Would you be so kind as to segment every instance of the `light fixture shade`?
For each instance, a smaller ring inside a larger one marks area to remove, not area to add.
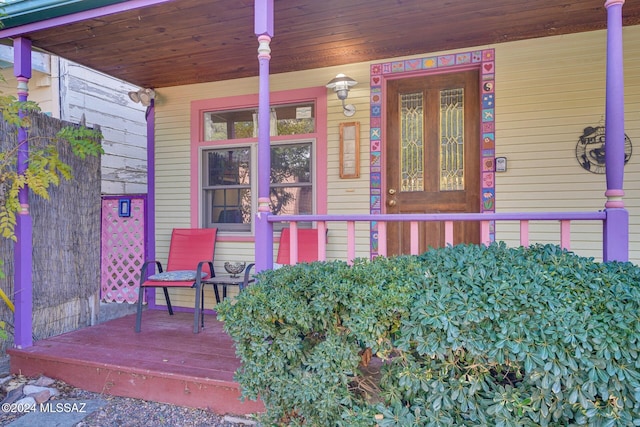
[[[133,102],[138,103],[140,102],[140,99],[137,91],[131,91],[127,93],[129,97]]]
[[[128,92],[128,95],[131,100],[136,103],[140,103],[144,106],[149,106],[154,98],[155,100],[155,91],[150,88],[144,88],[137,91],[132,91]]]
[[[150,105],[152,100],[155,99],[155,94],[154,90],[149,88],[145,88],[140,91],[139,94],[140,101],[143,106],[148,106]]]
[[[351,87],[356,85],[357,81],[349,77],[344,74],[340,73],[334,78],[329,82],[327,83],[326,87],[332,89],[336,92],[340,94],[340,92],[344,91],[348,92]],[[344,98],[340,98],[340,95],[339,96],[340,100]]]
[[[344,74],[340,73],[336,77],[326,84],[326,87],[334,90],[338,98],[338,99],[342,101],[343,108],[343,112],[345,116],[350,117],[354,115],[356,110],[354,105],[349,104],[345,106],[345,99],[347,99],[350,88],[356,85],[357,81],[349,77]]]

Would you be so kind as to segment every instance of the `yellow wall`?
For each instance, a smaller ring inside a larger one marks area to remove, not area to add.
[[[604,125],[606,31],[588,33],[461,49],[457,52],[496,48],[496,155],[508,157],[508,171],[496,174],[496,204],[498,212],[588,210],[598,210],[604,207],[605,176],[589,173],[580,167],[575,157],[575,146],[585,127]],[[270,78],[271,91],[277,91],[322,86],[341,71],[360,83],[350,91],[348,102],[357,106],[356,116],[347,119],[342,113],[340,103],[332,92],[328,97],[328,213],[369,213],[369,62],[345,66],[276,75]],[[171,227],[189,227],[190,209],[190,101],[195,100],[258,93],[258,78],[158,89],[156,124],[157,253],[159,260],[166,256]],[[626,133],[640,150],[640,26],[625,28],[624,35],[626,100],[625,105]],[[338,168],[338,142],[339,122],[360,121],[361,175],[359,179],[340,179]],[[630,212],[630,247],[632,261],[640,263],[640,154],[635,153],[625,169],[626,205]],[[601,228],[599,224],[572,225],[572,248],[582,255],[601,258]],[[218,242],[216,249],[216,270],[223,271],[222,264],[228,260],[253,260],[253,246],[248,243]],[[346,257],[346,225],[330,224],[328,258]],[[559,225],[540,225],[533,223],[531,241],[558,242]],[[358,224],[357,256],[369,257],[369,225]],[[517,224],[498,224],[496,239],[518,244]],[[175,298],[178,305],[192,306],[193,296],[186,293]],[[453,52],[426,52],[419,57]]]

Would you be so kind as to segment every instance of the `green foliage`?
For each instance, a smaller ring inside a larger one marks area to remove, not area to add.
[[[234,304],[226,300],[217,309],[244,365],[236,374],[246,398],[261,398],[268,409],[263,420],[271,425],[350,426],[579,426],[640,426],[640,268],[628,263],[598,263],[548,244],[524,248],[507,248],[503,243],[489,246],[462,245],[429,251],[422,255],[356,261],[352,267],[340,262],[300,264],[258,274],[258,282],[239,295]],[[370,366],[364,367],[369,348],[375,356]]]

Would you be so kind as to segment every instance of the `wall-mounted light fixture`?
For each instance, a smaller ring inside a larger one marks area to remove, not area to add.
[[[345,99],[347,99],[349,91],[351,87],[356,85],[358,82],[344,74],[340,73],[326,85],[327,88],[332,89],[336,92],[338,99],[342,100],[343,112],[345,116],[350,117],[354,115],[356,111],[355,105],[349,104],[345,104]]]
[[[136,103],[140,103],[144,106],[150,106],[151,101],[155,99],[155,90],[148,88],[144,88],[137,91],[132,91],[128,92],[128,95],[132,101]]]

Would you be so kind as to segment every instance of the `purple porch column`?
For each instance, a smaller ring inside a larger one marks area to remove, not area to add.
[[[145,221],[145,245],[146,249],[145,260],[155,260],[155,211],[156,207],[155,200],[155,100],[151,99],[150,104],[145,114],[146,121],[147,125],[146,129],[147,133],[147,192],[145,212],[146,216]],[[149,307],[155,306],[155,292],[150,288],[146,290],[146,297]],[[153,274],[155,266],[148,270],[149,275]]]
[[[20,211],[17,216],[16,231],[17,242],[14,248],[14,301],[15,305],[14,322],[15,329],[14,336],[14,345],[18,348],[24,348],[32,346],[32,317],[33,299],[32,266],[32,218],[29,211],[28,189],[26,185],[19,193]],[[22,102],[27,101],[28,95],[28,82],[31,77],[31,41],[25,38],[19,37],[14,40],[14,74],[18,82],[17,88],[18,100]],[[20,145],[18,153],[17,166],[17,173],[22,174],[27,170],[29,153],[27,129],[21,127],[18,131],[18,140]]]
[[[258,52],[259,66],[259,95],[258,118],[258,211],[255,217],[255,259],[257,272],[273,268],[273,228],[272,223],[268,222],[267,218],[270,213],[269,205],[270,179],[270,97],[269,79],[270,43],[273,34],[273,0],[255,0],[255,31],[259,44]]]
[[[624,206],[623,198],[624,156],[624,87],[623,64],[622,15],[622,7],[625,0],[606,0],[605,5],[608,17],[607,26],[607,50],[606,83],[605,152],[607,190],[604,195],[608,198],[605,204],[607,217],[604,222],[603,239],[603,261],[628,261],[629,244],[628,239],[628,213]]]

